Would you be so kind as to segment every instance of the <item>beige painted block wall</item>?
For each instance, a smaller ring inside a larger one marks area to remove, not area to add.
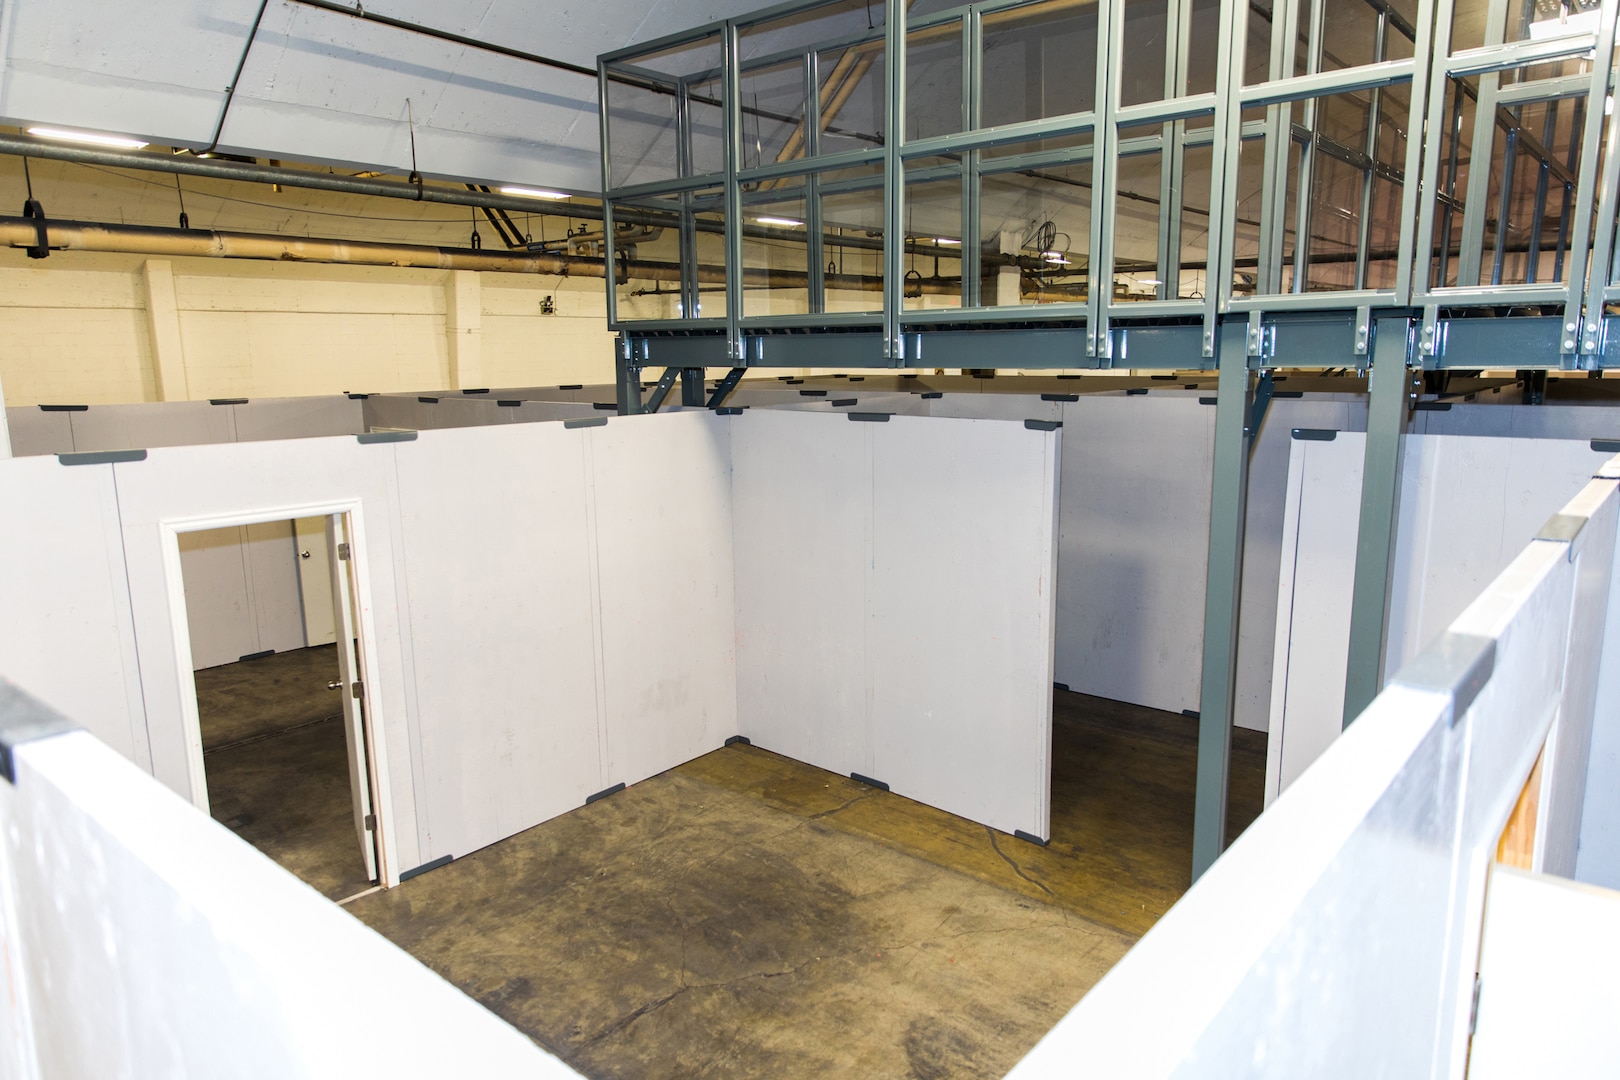
[[[173,275],[185,396],[194,399],[453,388],[447,307],[450,272],[385,268],[171,259]],[[122,403],[182,396],[161,392],[141,257],[62,252],[37,262],[10,251],[0,254],[0,381],[7,405]],[[602,281],[544,279],[479,273],[483,386],[612,382],[613,338],[606,328]],[[541,298],[555,296],[556,315],[541,315]]]

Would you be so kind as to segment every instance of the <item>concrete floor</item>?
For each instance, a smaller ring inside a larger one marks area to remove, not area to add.
[[[195,672],[211,815],[328,898],[343,899],[369,887],[352,811],[346,742],[339,695],[326,686],[339,677],[335,647],[328,644]]]
[[[347,909],[590,1077],[737,1076],[987,1077],[1003,1075],[1103,974],[1189,885],[1196,720],[1058,691],[1055,699],[1053,842],[1043,849],[911,801],[752,747],[720,750],[381,893],[361,897]],[[1240,730],[1234,734],[1231,799],[1233,836],[1261,810],[1265,735]]]

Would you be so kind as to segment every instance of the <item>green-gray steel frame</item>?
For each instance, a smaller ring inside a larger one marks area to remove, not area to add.
[[[1408,366],[1414,358],[1415,326],[1413,319],[1395,317],[1376,320],[1369,388],[1369,401],[1343,715],[1346,728],[1382,690],[1388,607],[1400,498],[1403,440],[1416,396],[1415,378]]]
[[[1229,761],[1236,683],[1236,661],[1239,632],[1239,594],[1243,556],[1250,441],[1254,435],[1249,429],[1256,376],[1249,364],[1248,323],[1228,318],[1218,326],[1218,359],[1217,407],[1204,622],[1204,658],[1201,683],[1192,873],[1195,881],[1225,849]]]
[[[768,56],[743,58],[739,30],[823,6],[809,0],[607,54],[600,59],[606,257],[616,269],[614,200],[680,197],[683,317],[651,321],[622,319],[608,274],[609,326],[619,331],[619,410],[643,412],[641,370],[662,367],[654,409],[681,371],[683,405],[701,400],[702,368],[730,369],[708,404],[715,408],[748,368],[983,367],[986,355],[1018,369],[1219,370],[1194,850],[1195,877],[1222,851],[1233,700],[1244,504],[1257,370],[1274,368],[1371,369],[1371,395],[1346,692],[1347,722],[1379,689],[1404,433],[1413,369],[1487,368],[1592,369],[1620,367],[1620,321],[1604,305],[1620,301],[1615,225],[1620,198],[1620,110],[1607,118],[1620,0],[1601,0],[1599,29],[1545,40],[1505,40],[1503,0],[1489,4],[1485,46],[1453,50],[1451,28],[1458,0],[1420,0],[1411,23],[1383,0],[1310,0],[1281,6],[1265,82],[1244,84],[1242,47],[1260,10],[1243,0],[1221,0],[1216,91],[1192,92],[1186,83],[1192,0],[1167,0],[1163,99],[1123,105],[1125,0],[1099,0],[1092,110],[982,128],[984,14],[1034,7],[1042,0],[988,0],[910,19],[904,0],[886,0],[884,26]],[[1082,164],[1092,170],[1085,295],[1069,302],[998,307],[980,295],[980,199],[984,178]],[[1541,224],[1555,183],[1560,207],[1550,281],[1535,267],[1524,284],[1504,284],[1502,228],[1485,258],[1486,214],[1502,218],[1503,201],[1487,205],[1487,168],[1472,170],[1467,200],[1454,194],[1463,148],[1443,135],[1460,121],[1464,93],[1477,100],[1471,152],[1482,162],[1496,139],[1538,171],[1527,266],[1539,262],[1546,241]],[[795,235],[744,222],[745,184],[803,185],[809,314],[750,317],[743,307],[743,236],[781,242]],[[920,244],[905,231],[906,182],[948,176],[962,183],[961,308],[906,309],[903,266]],[[611,174],[609,78],[664,85],[677,95],[678,181],[617,187]],[[867,149],[823,153],[820,53],[833,48],[871,48],[880,40],[884,50],[883,130]],[[1120,156],[1161,154],[1156,297],[1128,304],[1113,297]],[[741,82],[744,72],[797,58],[805,65],[804,156],[743,167]],[[963,44],[961,132],[907,140],[907,30],[954,26]],[[1313,292],[1311,191],[1320,153],[1362,173],[1352,288]],[[825,248],[882,246],[882,313],[826,313]],[[1182,298],[1178,275],[1198,265],[1184,257],[1179,230],[1188,147],[1210,147],[1210,197],[1204,296]],[[724,319],[698,318],[695,235],[717,225],[694,220],[695,206],[716,207],[704,190],[723,188],[727,310]],[[1242,143],[1266,139],[1253,292],[1235,293]],[[1371,63],[1333,68],[1324,62],[1324,16],[1330,3],[1370,4],[1380,32]],[[689,90],[720,77],[725,172],[691,177]],[[828,234],[819,197],[882,187],[884,232],[881,240]],[[1393,286],[1370,288],[1372,190],[1376,179],[1400,186]],[[661,50],[716,36],[725,54],[718,69],[668,77],[635,64]],[[1347,147],[1323,136],[1321,102],[1346,93],[1369,95],[1365,144]],[[1519,123],[1525,105],[1574,109],[1579,122],[1562,159],[1547,147],[1550,118],[1539,135]],[[1378,129],[1384,119],[1408,137],[1399,163],[1378,160]],[[1591,72],[1503,80],[1591,54]],[[1460,284],[1448,286],[1454,212],[1461,212]],[[1386,59],[1385,38],[1392,30],[1412,43],[1411,58]],[[826,173],[881,164],[881,174],[831,179]],[[1409,93],[1404,115],[1391,107],[1402,87]],[[1024,151],[992,158],[987,152],[1012,145]],[[626,222],[650,223],[627,205]]]

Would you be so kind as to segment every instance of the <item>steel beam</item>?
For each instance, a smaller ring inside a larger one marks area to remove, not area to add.
[[[1344,703],[1343,724],[1347,727],[1369,705],[1382,687],[1388,604],[1400,500],[1400,483],[1404,438],[1414,396],[1413,370],[1415,320],[1406,317],[1378,318],[1374,330],[1367,425]]]
[[[1226,846],[1227,795],[1239,625],[1239,590],[1243,555],[1250,435],[1248,431],[1254,381],[1247,350],[1247,324],[1239,319],[1222,320],[1217,332],[1218,380],[1207,581],[1205,602],[1203,668],[1201,685],[1192,874],[1194,881],[1214,863]]]

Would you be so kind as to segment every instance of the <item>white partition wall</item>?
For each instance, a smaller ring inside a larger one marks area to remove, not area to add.
[[[21,1080],[98,1080],[109,1077],[231,1077],[253,1080],[322,1076],[449,1076],[572,1077],[575,1073],[497,1017],[81,731],[27,741],[16,748],[12,780],[0,779],[0,944],[8,991],[0,1000],[0,1070]],[[30,721],[13,689],[0,683],[0,721]]]
[[[872,508],[873,512],[868,659],[874,775],[902,794],[1008,832],[1020,832],[1045,841],[1050,837],[1049,819],[1056,519],[1060,434],[997,421],[896,419],[873,427]]]
[[[25,456],[74,452],[74,447],[71,420],[68,412],[36,407],[14,407],[5,409],[9,431],[11,455],[19,457]]]
[[[595,618],[587,505],[590,482],[583,434],[550,424],[426,432],[416,441],[374,449],[397,454],[398,508],[417,727],[424,857],[465,853],[580,805],[602,784],[593,624]]]
[[[1386,674],[1398,670],[1432,640],[1508,562],[1583,479],[1590,477],[1608,456],[1585,441],[1412,434],[1406,441],[1385,664]],[[1286,551],[1280,583],[1272,707],[1273,743],[1268,768],[1267,797],[1272,800],[1340,733],[1347,654],[1348,605],[1353,578],[1364,435],[1341,432],[1333,443],[1294,441]]]
[[[1015,423],[894,417],[883,423],[753,410],[732,420],[737,561],[738,716],[742,733],[759,745],[841,772],[851,772],[886,783],[893,790],[996,828],[1046,839],[1049,786],[1051,649],[1058,435]]]
[[[1570,520],[1546,532],[1566,539],[1531,541],[1415,662],[1402,670],[1339,740],[1274,803],[1010,1075],[1019,1079],[1073,1075],[1076,1060],[1096,1075],[1122,1078],[1460,1076],[1467,1069],[1470,1034],[1490,1047],[1480,950],[1498,840],[1556,716],[1580,712],[1582,698],[1565,674],[1590,662],[1605,642],[1572,633],[1572,620],[1609,590],[1608,574],[1584,575],[1583,561],[1613,555],[1617,481],[1593,480],[1562,511]],[[1522,1030],[1523,1013],[1498,1018]]]
[[[732,417],[697,411],[581,429],[594,485],[590,506],[599,610],[604,786],[633,783],[716,748],[738,731],[733,578],[731,463]]]
[[[51,707],[78,716],[93,734],[144,768],[151,764],[119,522],[119,509],[111,464],[66,466],[53,457],[22,457],[0,461],[0,523],[0,662],[2,674]]]
[[[140,646],[141,683],[155,777],[202,805],[205,789],[193,694],[183,682],[191,677],[189,636],[182,629],[178,532],[239,522],[221,519],[286,520],[322,512],[350,512],[357,521],[358,542],[354,546],[366,638],[367,704],[385,760],[387,782],[379,797],[379,816],[393,825],[382,832],[396,848],[389,868],[391,875],[420,863],[412,771],[413,717],[407,692],[406,602],[396,578],[396,534],[388,519],[397,484],[393,445],[362,445],[352,438],[155,449],[144,459],[114,465],[135,630]]]
[[[738,714],[739,731],[764,748],[844,774],[874,775],[867,667],[868,599],[873,562],[873,423],[833,423],[798,415],[752,410],[732,419]]]
[[[1192,397],[1087,396],[1065,405],[1057,614],[1058,626],[1055,679],[1075,691],[1175,712],[1198,708],[1215,410]]]
[[[194,563],[202,530],[285,528],[288,519],[346,515],[359,591],[362,677],[386,883],[423,864],[465,854],[582,804],[589,795],[675,767],[741,734],[813,763],[884,780],[896,790],[998,828],[1046,837],[1057,434],[1016,423],[918,418],[859,424],[838,413],[686,411],[660,416],[468,428],[422,433],[167,448],[123,455],[113,464],[69,466],[47,457],[0,462],[0,494],[38,513],[0,522],[8,636],[17,643],[0,661],[46,698],[86,709],[105,739],[201,808],[207,797],[192,671],[207,646],[234,658],[271,645],[212,617]],[[231,547],[221,562],[244,597],[257,589],[253,568]],[[292,575],[293,537],[278,534],[275,544]]]
[[[1292,440],[1275,612],[1274,655],[1269,731],[1266,800],[1268,805],[1337,739],[1342,729],[1361,479],[1365,447],[1365,433],[1318,431],[1312,437]]]

